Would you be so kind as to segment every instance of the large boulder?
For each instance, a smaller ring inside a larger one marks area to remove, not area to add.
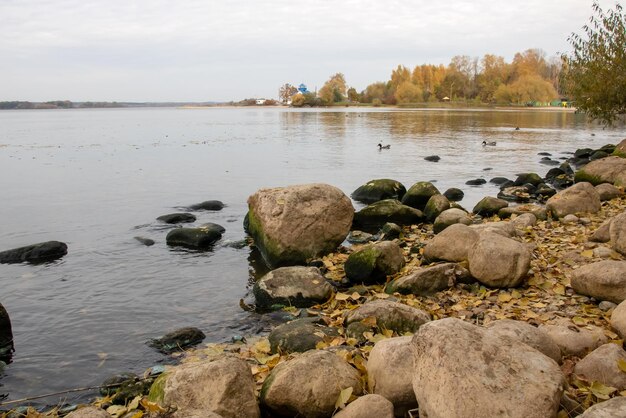
[[[598,193],[591,183],[583,182],[574,185],[560,192],[548,199],[546,207],[556,218],[561,218],[569,214],[586,213],[595,213],[599,211],[601,207],[601,201]]]
[[[413,270],[410,274],[395,279],[388,284],[385,290],[389,293],[397,292],[403,294],[412,294],[424,296],[431,295],[439,291],[447,289],[453,286],[458,281],[467,281],[470,277],[469,273],[466,269],[455,263],[444,263],[431,266],[419,267]]]
[[[584,413],[578,416],[578,418],[618,418],[626,416],[626,397],[620,396],[613,398],[596,404],[587,409]]]
[[[427,260],[434,261],[440,260],[454,262],[459,262],[467,260],[469,251],[476,243],[479,237],[479,233],[470,227],[463,224],[454,224],[445,229],[428,242],[424,248],[424,256]]]
[[[605,260],[585,265],[573,271],[571,275],[571,286],[577,293],[593,297],[599,300],[606,300],[618,304],[626,299],[626,261],[609,260]]]
[[[13,337],[11,323],[9,316],[4,306],[0,302],[0,361],[7,363],[9,363],[12,356],[14,350]]]
[[[393,199],[400,200],[406,192],[406,187],[396,180],[386,179],[378,179],[376,180],[372,180],[356,189],[351,195],[352,198],[357,201],[368,204],[387,199]]]
[[[167,245],[174,246],[179,246],[196,249],[200,249],[209,248],[221,238],[225,230],[221,225],[210,223],[197,228],[177,228],[173,229],[167,234],[166,239]]]
[[[353,220],[354,212],[350,199],[337,188],[324,184],[309,184],[286,187],[260,190],[248,198],[249,217],[248,231],[269,267],[305,264],[309,260],[333,251],[344,241],[349,232]]]
[[[626,212],[624,212],[611,219],[609,226],[609,237],[611,245],[613,249],[623,255],[626,255]]]
[[[571,356],[584,357],[588,352],[593,350],[608,341],[602,328],[590,325],[583,327],[578,327],[569,320],[563,319],[555,323],[539,325],[539,329],[549,335],[552,339],[559,347],[563,356]]]
[[[342,390],[352,388],[352,394],[357,395],[362,394],[362,387],[358,371],[338,356],[328,351],[311,350],[291,360],[281,363],[274,368],[263,384],[260,395],[260,402],[273,416],[280,417],[326,418],[331,416],[335,408],[335,404]]]
[[[530,267],[531,253],[525,245],[519,242],[495,233],[485,231],[481,233],[475,245],[469,250],[468,254],[469,270],[472,276],[485,285],[493,287],[515,287],[519,285],[526,276]]]
[[[399,272],[405,264],[403,252],[397,243],[393,241],[382,241],[372,244],[370,244],[361,249],[350,254],[344,265],[345,273],[348,280],[353,283],[359,283],[372,284],[385,281],[387,276]]]
[[[583,168],[575,173],[575,182],[588,182],[594,185],[597,185],[603,183],[614,183],[619,175],[626,170],[626,159],[615,156],[609,156],[611,157],[604,158],[590,162]]]
[[[428,201],[424,209],[424,216],[428,222],[432,222],[443,212],[450,208],[450,203],[446,197],[440,194],[436,194],[431,197]]]
[[[473,213],[479,215],[487,217],[492,216],[498,213],[501,209],[508,207],[508,202],[504,200],[488,196],[477,203],[473,209]]]
[[[392,403],[384,397],[376,394],[368,394],[357,399],[351,403],[343,410],[332,416],[335,418],[394,418],[394,407]]]
[[[26,246],[5,251],[0,252],[0,263],[19,263],[26,262],[35,264],[45,262],[52,261],[60,258],[67,254],[67,246],[65,243],[57,241],[49,241],[41,243]]]
[[[289,267],[282,267],[275,270],[271,271],[260,279],[254,284],[253,291],[256,301],[256,307],[263,309],[268,309],[275,305],[302,307],[308,307],[326,302],[332,294],[333,288],[322,275],[318,268],[314,267],[293,266]]]
[[[451,208],[444,211],[438,215],[434,221],[433,226],[433,231],[438,234],[449,226],[460,223],[460,224],[469,225],[472,223],[472,219],[470,217],[467,212],[458,208]]]
[[[207,416],[209,412],[217,414],[225,418],[260,417],[260,412],[255,395],[255,383],[249,365],[241,359],[229,357],[225,357],[214,361],[184,364],[175,368],[167,373],[163,391],[163,403],[168,406],[177,407],[177,417],[186,417],[194,415]],[[207,415],[198,414],[205,411]]]
[[[577,363],[574,369],[574,373],[579,376],[583,377],[589,381],[596,381],[608,386],[613,387],[620,391],[626,389],[626,373],[622,371],[618,365],[621,362],[626,362],[626,352],[620,345],[612,343],[607,343],[597,348]]]
[[[409,188],[402,199],[403,204],[423,211],[428,201],[433,195],[440,194],[439,190],[430,182],[417,182]]]
[[[370,353],[367,366],[368,374],[368,384],[369,392],[383,396],[392,402],[396,416],[404,417],[407,411],[417,407],[417,401],[412,387],[413,369],[413,360],[411,344],[412,336],[405,336],[381,340],[376,343]]]
[[[506,319],[491,322],[487,325],[492,335],[497,335],[514,339],[524,343],[536,349],[554,360],[555,362],[560,363],[562,357],[559,346],[544,332],[526,322]]]
[[[611,315],[610,323],[613,329],[615,329],[618,334],[622,339],[626,339],[626,301],[623,301],[614,309]]]
[[[400,201],[393,199],[386,199],[372,204],[362,209],[354,214],[353,228],[365,230],[369,232],[377,232],[385,223],[395,223],[401,225],[408,225],[420,223],[424,216],[422,212],[414,208],[404,205]]]
[[[305,352],[309,350],[315,349],[318,343],[323,341],[327,337],[335,337],[339,335],[336,328],[328,327],[321,323],[320,318],[305,318],[297,319],[273,328],[268,337],[270,348],[272,353],[282,353]]]
[[[425,311],[393,301],[377,299],[366,303],[351,311],[348,311],[344,316],[344,326],[349,327],[351,324],[360,322],[365,320],[369,323],[374,318],[376,326],[379,330],[391,330],[399,334],[403,334],[407,332],[414,332],[418,330],[420,326],[431,320],[430,315]]]
[[[482,417],[539,418],[556,416],[565,383],[564,377],[556,362],[528,345],[517,343],[513,340],[504,340],[487,329],[470,324],[454,318],[447,318],[426,324],[413,336],[414,369],[413,388],[420,408],[420,416],[453,418]]]
[[[621,189],[611,184],[607,183],[603,183],[596,186],[595,187],[600,197],[600,201],[608,201],[614,199],[623,195],[625,193]]]

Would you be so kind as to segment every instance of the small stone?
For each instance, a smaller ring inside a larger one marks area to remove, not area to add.
[[[618,305],[612,302],[608,301],[601,301],[598,306],[600,310],[606,312],[616,308]]]
[[[562,218],[562,222],[568,224],[576,224],[579,222],[579,218],[576,216],[572,214],[569,214]]]

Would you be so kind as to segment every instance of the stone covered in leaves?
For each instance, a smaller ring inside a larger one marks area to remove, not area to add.
[[[482,283],[492,287],[515,287],[519,285],[526,276],[530,267],[531,253],[525,245],[519,242],[491,232],[482,232],[474,247],[469,250],[468,254],[469,270],[472,276]]]
[[[400,200],[406,192],[406,187],[396,180],[386,179],[378,179],[376,180],[372,180],[356,189],[351,195],[352,198],[357,201],[368,204],[387,199],[393,199]]]
[[[371,284],[385,281],[387,276],[394,274],[401,270],[405,263],[403,254],[401,249],[397,243],[393,241],[384,241],[368,245],[363,248],[352,253],[348,258],[344,267],[347,279],[353,283],[360,283]]]
[[[423,325],[413,337],[414,369],[413,385],[421,415],[432,417],[493,417],[504,416],[514,418],[543,418],[556,416],[565,384],[564,377],[556,362],[525,344],[519,344],[512,341],[507,342],[485,329],[454,318],[446,318]]]
[[[172,230],[167,234],[166,239],[167,245],[174,246],[180,246],[189,248],[200,249],[209,248],[222,237],[222,235],[226,230],[218,224],[206,224],[201,227],[195,228],[176,228]]]
[[[65,243],[57,241],[50,241],[46,242],[35,244],[13,249],[0,252],[0,263],[4,263],[8,264],[13,263],[19,263],[26,262],[35,264],[57,260],[67,254],[67,246]]]
[[[626,299],[626,261],[609,260],[605,260],[583,266],[575,270],[572,274],[571,283],[572,287],[577,293],[593,297],[601,301],[606,300],[618,304]]]
[[[358,372],[339,356],[330,352],[316,350],[305,353],[300,356],[276,366],[264,382],[260,395],[261,405],[277,417],[287,417],[300,416],[306,418],[326,418],[332,415],[336,407],[336,403],[342,391],[351,389],[351,394],[358,395],[362,393],[362,385]]]
[[[387,199],[372,204],[362,209],[354,214],[353,228],[358,229],[362,229],[369,232],[376,232],[386,223],[390,222],[402,225],[416,224],[422,221],[424,215],[421,211],[403,204],[399,201],[394,199]]]
[[[333,337],[338,336],[337,329],[328,327],[321,323],[319,318],[301,318],[275,327],[270,333],[268,338],[270,345],[271,353],[284,352],[282,353],[304,352],[316,348],[317,344],[324,341],[326,337]]]
[[[198,344],[206,337],[204,333],[197,328],[191,327],[185,327],[169,333],[160,338],[149,341],[149,345],[164,353],[169,353],[177,351],[181,351],[185,348]]]
[[[402,199],[402,204],[412,207],[419,210],[424,210],[425,207],[428,201],[433,195],[440,194],[439,190],[430,182],[417,182],[409,188]]]
[[[264,309],[280,308],[284,306],[304,307],[308,307],[326,302],[331,296],[333,291],[332,287],[321,274],[319,269],[315,267],[311,267],[293,266],[294,267],[282,267],[271,271],[260,279],[254,284],[253,291],[256,301],[256,307]]]

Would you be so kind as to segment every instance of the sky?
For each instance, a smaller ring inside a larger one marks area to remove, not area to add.
[[[246,98],[277,98],[280,85],[305,83],[311,91],[320,88],[334,73],[343,72],[348,85],[360,91],[373,82],[389,80],[392,69],[401,64],[411,68],[426,63],[447,65],[455,54],[479,57],[489,53],[502,56],[510,63],[515,53],[532,48],[542,49],[548,57],[571,50],[566,38],[573,32],[580,33],[592,14],[592,0],[383,0],[178,0],[0,0],[0,101],[13,100],[45,101],[49,100],[163,102],[237,101]],[[614,7],[615,1],[599,1],[604,8]]]

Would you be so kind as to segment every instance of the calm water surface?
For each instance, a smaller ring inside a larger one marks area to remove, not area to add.
[[[198,109],[138,109],[0,111],[0,251],[53,239],[68,243],[70,253],[60,261],[43,265],[0,265],[0,300],[12,319],[16,353],[0,381],[0,392],[14,399],[70,388],[96,385],[111,374],[123,371],[139,372],[165,359],[144,344],[147,340],[184,326],[199,326],[207,335],[206,343],[227,341],[234,335],[250,335],[267,329],[269,319],[242,311],[237,302],[248,294],[250,283],[250,250],[227,247],[228,242],[244,239],[242,221],[247,209],[246,198],[260,188],[314,182],[334,184],[347,194],[374,178],[394,178],[408,187],[418,181],[432,180],[441,191],[457,186],[467,193],[462,204],[470,209],[482,197],[498,193],[494,186],[469,187],[464,184],[469,178],[513,177],[520,171],[535,171],[542,175],[551,167],[539,164],[538,151],[552,152],[555,158],[565,157],[562,152],[620,142],[624,131],[605,130],[585,122],[584,117],[566,112],[427,110],[416,111],[343,109],[339,110],[245,109],[226,108]],[[219,199],[228,206],[220,212],[197,212],[197,224],[214,221],[227,229],[222,241],[212,252],[190,252],[165,246],[166,228],[154,218],[204,200]],[[156,240],[154,247],[144,247],[132,238],[138,235]],[[423,157],[436,154],[442,158],[438,163],[425,162]],[[481,147],[482,140],[497,141],[496,147]],[[391,150],[378,151],[377,143],[391,144]],[[67,402],[79,401],[79,395],[71,395]],[[55,404],[59,399],[53,398],[39,402]]]

